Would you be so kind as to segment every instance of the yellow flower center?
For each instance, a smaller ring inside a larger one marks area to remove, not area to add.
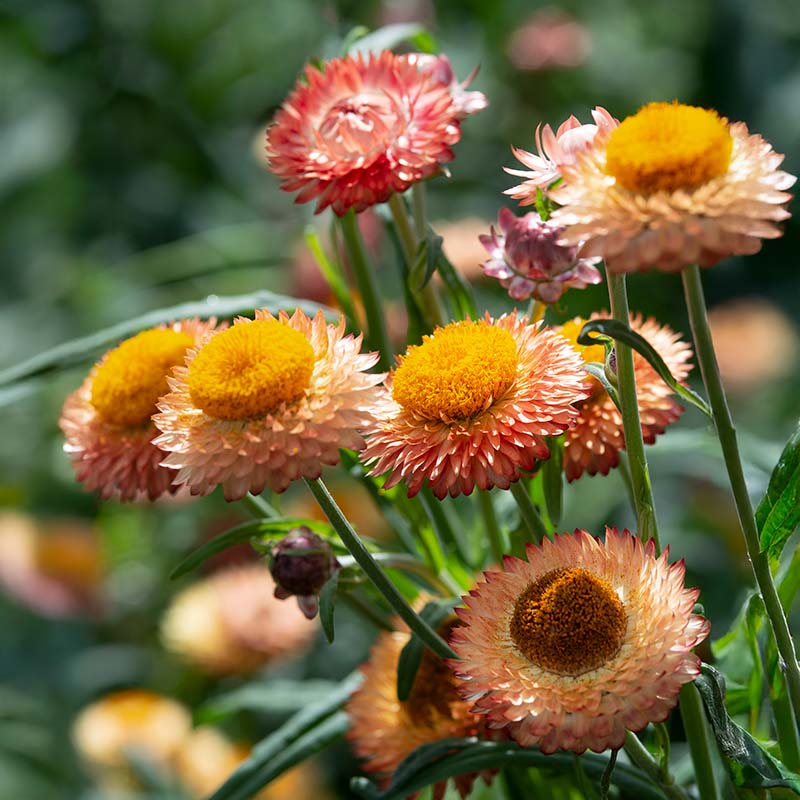
[[[515,340],[508,331],[484,322],[460,321],[436,330],[433,335],[424,337],[422,345],[410,347],[396,371],[393,380],[393,397],[403,407],[429,419],[463,420],[480,413],[509,388],[515,379],[518,360]]]
[[[453,718],[452,705],[462,702],[461,697],[456,687],[455,677],[450,667],[439,657],[426,648],[423,653],[415,678],[412,689],[403,705],[412,722],[419,726],[430,726],[435,725],[437,715],[449,719]],[[441,626],[437,632],[447,641],[453,628],[462,624],[459,620],[454,619]]]
[[[315,364],[314,350],[304,335],[293,328],[276,320],[256,320],[249,322],[236,324],[211,338],[189,365],[188,386],[193,404],[212,417],[227,420],[242,420],[265,416],[276,411],[283,404],[289,404],[301,398],[309,384]]]
[[[516,603],[510,625],[510,636],[522,654],[539,667],[561,675],[577,676],[601,666],[619,651],[626,631],[626,616],[623,604],[609,582],[582,568],[563,568],[550,571],[533,583],[521,594]]]
[[[731,161],[732,138],[725,120],[714,111],[675,103],[649,103],[633,116],[627,118],[611,133],[606,150],[606,173],[616,178],[617,183],[627,190],[647,194],[662,191],[690,190],[726,172]]]
[[[91,403],[100,418],[107,423],[128,427],[140,426],[146,423],[155,412],[158,399],[168,392],[167,376],[171,368],[183,362],[186,349],[195,342],[189,334],[168,329],[155,329],[143,332],[125,341],[109,353],[93,379],[91,390]]]

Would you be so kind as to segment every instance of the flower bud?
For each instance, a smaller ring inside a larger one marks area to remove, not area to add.
[[[275,596],[281,600],[296,595],[298,605],[307,618],[311,619],[317,614],[319,605],[318,594],[330,577],[340,566],[327,542],[304,525],[293,530],[274,547],[270,569],[276,583]]]

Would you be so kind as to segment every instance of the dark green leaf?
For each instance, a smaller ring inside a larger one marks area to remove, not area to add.
[[[207,542],[193,552],[175,567],[171,574],[169,579],[176,579],[194,570],[211,557],[234,545],[260,537],[277,537],[285,535],[289,530],[297,527],[306,526],[322,536],[330,530],[328,526],[318,521],[299,518],[284,518],[282,519],[256,520],[238,525]]]
[[[430,280],[435,272],[441,256],[443,238],[430,231],[428,236],[419,243],[414,266],[409,277],[409,283],[417,293],[424,288]]]
[[[320,736],[320,730],[327,736],[337,737],[347,728],[347,718],[342,719],[337,713],[363,679],[360,671],[354,671],[322,701],[308,706],[293,716],[281,727],[255,746],[248,757],[213,795],[209,800],[248,800],[258,789],[290,767],[307,757],[312,751],[304,752],[307,748],[325,743],[325,738]],[[328,728],[322,730],[329,718],[333,720]]]
[[[321,624],[327,640],[331,644],[334,640],[335,633],[334,626],[334,612],[340,572],[337,568],[333,572],[322,588],[319,595],[319,613]]]
[[[627,345],[644,357],[669,387],[684,400],[697,408],[710,418],[711,411],[707,403],[694,391],[678,382],[672,375],[664,361],[651,345],[642,336],[635,332],[627,325],[617,320],[609,319],[588,321],[583,327],[578,337],[578,343],[589,346],[603,342],[603,337],[609,337]]]
[[[472,738],[443,740],[417,749],[398,767],[389,786],[381,791],[366,779],[354,779],[350,787],[369,800],[402,800],[424,787],[455,776],[486,770],[498,770],[507,767],[535,767],[541,770],[568,775],[573,775],[574,757],[572,753],[560,752],[545,756],[536,748],[522,748],[514,743],[482,741]],[[619,763],[614,770],[613,782],[632,797],[642,800],[664,800],[664,795],[650,780],[635,768]],[[591,779],[598,783],[608,763],[608,757],[585,753],[580,759],[584,770]]]
[[[584,370],[599,381],[617,408],[621,410],[618,394],[616,387],[611,384],[606,373],[604,364],[597,362],[584,363]]]
[[[359,36],[357,34],[346,52],[357,53],[378,53],[383,50],[391,50],[399,45],[407,42],[413,46],[417,51],[427,53],[436,53],[438,48],[435,40],[422,24],[414,23],[404,23],[387,25],[368,34]]]
[[[542,462],[542,473],[543,491],[548,514],[554,526],[558,525],[562,514],[563,496],[563,460],[564,436],[547,439],[551,457]]]
[[[321,309],[331,320],[337,316],[333,310],[309,301],[276,294],[265,290],[245,295],[221,297],[212,295],[202,301],[190,302],[156,310],[135,318],[122,322],[90,335],[61,344],[24,362],[0,372],[0,386],[42,375],[79,363],[97,355],[102,350],[142,330],[171,321],[196,317],[206,318],[213,316],[220,318],[229,318],[242,314],[252,314],[254,309],[265,308],[276,314],[279,310],[291,311],[299,307],[307,314],[314,315]]]
[[[770,558],[779,558],[786,542],[800,523],[800,425],[787,443],[771,475],[767,491],[756,511],[756,520],[760,533],[760,544],[762,552],[766,552]]]
[[[733,781],[737,786],[758,790],[770,788],[786,788],[800,796],[800,775],[794,773],[767,752],[750,734],[731,719],[725,707],[725,681],[723,675],[708,664],[702,664],[702,674],[697,678],[696,683],[706,707],[711,725],[725,763]]]
[[[397,680],[397,696],[400,701],[404,701],[408,698],[413,687],[415,677],[421,661],[425,646],[416,635],[412,635],[402,650],[398,661]],[[453,613],[453,607],[460,601],[442,601],[437,600],[427,603],[420,614],[421,618],[436,631]]]

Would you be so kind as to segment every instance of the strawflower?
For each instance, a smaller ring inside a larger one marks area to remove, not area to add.
[[[410,347],[386,382],[386,390],[372,408],[374,421],[361,459],[373,466],[370,475],[389,474],[384,485],[387,489],[404,480],[412,497],[427,482],[437,498],[471,493],[476,485],[482,490],[496,486],[506,489],[535,466],[536,460],[549,458],[549,449],[543,437],[559,435],[573,425],[578,413],[574,405],[587,396],[581,359],[561,337],[535,327],[513,313],[495,320],[488,316],[478,321],[454,322],[425,337],[421,345]]]
[[[323,466],[339,463],[339,448],[362,449],[364,441],[359,431],[372,422],[369,410],[383,375],[364,372],[377,362],[377,354],[360,354],[361,336],[345,335],[344,319],[337,325],[327,324],[321,312],[311,320],[299,309],[290,317],[283,312],[276,319],[266,310],[257,310],[254,321],[240,316],[229,329],[208,337],[187,355],[186,366],[177,368],[170,380],[171,392],[161,399],[154,421],[162,433],[155,442],[164,452],[162,464],[176,471],[175,484],[186,484],[193,495],[205,495],[221,484],[227,500],[241,499],[248,491],[258,495],[266,485],[281,493],[294,479],[319,477]]]
[[[159,465],[164,455],[152,442],[159,433],[151,421],[158,399],[168,392],[167,377],[172,367],[183,363],[186,351],[216,327],[214,319],[204,322],[194,319],[157,327],[138,334],[104,355],[91,371],[80,387],[68,396],[64,404],[59,424],[65,436],[64,450],[69,454],[78,480],[89,490],[97,490],[102,499],[115,498],[126,501],[145,497],[154,500],[165,493],[175,493],[179,487],[173,484],[174,472]]]
[[[418,66],[422,72],[433,77],[449,88],[453,101],[458,119],[462,119],[486,109],[489,105],[487,97],[480,91],[466,91],[476,76],[478,71],[477,67],[470,73],[464,81],[458,82],[449,59],[444,53],[437,56],[429,54],[415,53],[407,57]]]
[[[675,103],[650,103],[615,129],[602,131],[571,163],[561,165],[565,183],[550,195],[564,207],[553,213],[553,219],[566,227],[564,243],[582,244],[581,255],[602,257],[611,272],[622,273],[653,268],[674,272],[690,264],[708,267],[729,256],[757,253],[764,239],[778,238],[782,233],[779,223],[790,216],[784,205],[792,198],[787,192],[797,178],[778,169],[783,159],[761,136],[750,134],[744,122],[731,123],[714,111]]]
[[[492,571],[463,599],[467,607],[456,610],[463,626],[454,628],[449,642],[460,658],[450,663],[460,680],[461,695],[475,702],[473,710],[486,716],[487,727],[503,729],[523,747],[537,746],[546,754],[561,749],[580,753],[588,749],[598,752],[622,746],[627,730],[640,731],[650,722],[663,721],[677,703],[680,687],[698,676],[700,660],[690,650],[709,635],[709,621],[691,612],[700,591],[684,588],[684,562],[669,564],[667,550],[656,559],[653,539],[644,544],[629,532],[607,527],[604,543],[581,530],[527,548],[527,560],[506,556],[503,572]]]

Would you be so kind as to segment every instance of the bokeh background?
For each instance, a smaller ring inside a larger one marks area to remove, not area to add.
[[[652,99],[707,105],[763,134],[786,157],[787,170],[800,171],[800,19],[795,0],[576,0],[555,5],[518,0],[378,1],[186,0],[1,0],[0,13],[0,370],[63,342],[154,309],[208,296],[240,294],[260,288],[327,301],[302,238],[309,224],[325,236],[330,221],[292,203],[265,168],[262,132],[308,59],[337,56],[350,29],[416,21],[427,25],[462,77],[480,63],[474,86],[488,95],[491,109],[465,121],[450,180],[433,180],[428,189],[430,212],[449,256],[476,284],[481,305],[497,313],[509,307],[508,296],[481,276],[478,234],[487,231],[514,180],[501,169],[513,165],[510,144],[532,149],[535,126],[603,105],[620,119]],[[308,678],[317,695],[363,660],[374,632],[343,608],[337,611],[337,641],[329,648],[319,635],[302,650],[271,662],[258,674],[275,690],[231,713],[220,714],[212,699],[243,685],[240,675],[218,676],[165,649],[158,631],[166,608],[198,575],[170,583],[168,573],[199,542],[247,517],[217,497],[152,506],[101,504],[74,482],[56,422],[63,399],[83,378],[89,363],[0,393],[0,797],[25,800],[111,797],[77,757],[70,730],[78,710],[111,690],[139,686],[175,698],[234,742],[251,742],[263,736],[307,698],[287,698],[280,681]],[[730,260],[704,274],[720,357],[740,430],[751,490],[757,499],[800,413],[798,220],[756,257]],[[649,453],[664,539],[688,565],[719,638],[733,618],[748,588],[749,575],[718,452],[701,418],[689,412]],[[613,476],[582,480],[568,489],[565,529],[630,523],[622,482]],[[633,308],[688,331],[678,276],[634,275],[629,282]],[[315,762],[313,770],[269,797],[348,797],[347,780],[357,767],[344,746]],[[393,250],[376,215],[368,228],[388,297],[397,293]],[[352,485],[340,480],[336,491],[371,535],[381,536],[381,525]],[[554,315],[563,318],[604,306],[603,287],[567,294]],[[146,797],[189,797],[191,789],[151,774]],[[309,515],[312,508],[301,491],[288,493],[282,508]]]

